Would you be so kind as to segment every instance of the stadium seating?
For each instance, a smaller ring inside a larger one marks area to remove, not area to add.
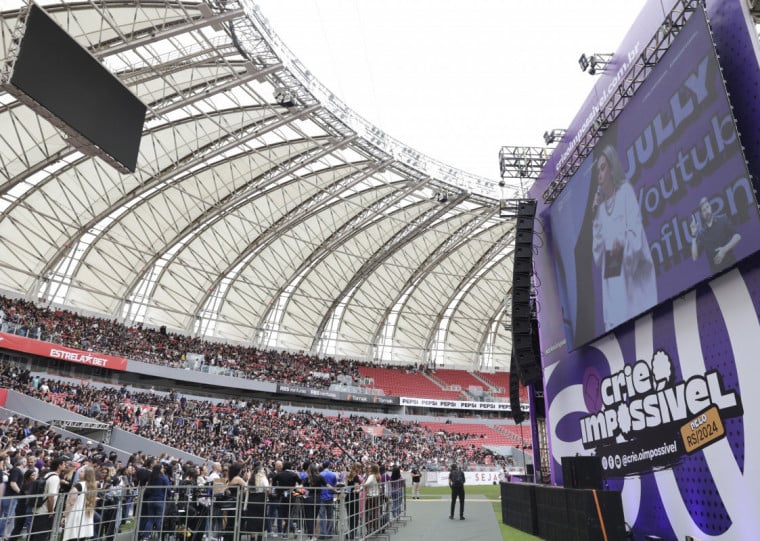
[[[476,447],[487,446],[517,446],[520,442],[515,440],[512,436],[484,424],[455,423],[435,422],[422,422],[421,425],[434,432],[444,432],[448,434],[458,434],[461,438],[456,445],[463,446],[475,445]]]
[[[494,427],[494,429],[505,434],[513,441],[513,445],[521,445],[527,447],[532,447],[532,435],[530,425],[521,427],[517,425],[509,424],[501,424]]]
[[[445,369],[435,369],[430,372],[430,377],[438,382],[443,386],[448,387],[459,385],[462,391],[468,391],[471,386],[479,387],[488,392],[488,384],[480,380],[471,373],[465,370]]]
[[[446,400],[466,400],[465,394],[455,391],[445,391],[427,376],[419,372],[407,372],[396,369],[358,366],[360,377],[373,379],[375,388],[382,389],[386,395],[441,399]]]
[[[476,372],[477,376],[486,381],[495,388],[499,388],[503,389],[502,392],[494,393],[494,397],[509,397],[509,386],[510,376],[509,372],[498,372],[492,373],[480,372]],[[524,403],[528,403],[528,389],[520,384],[520,401]]]

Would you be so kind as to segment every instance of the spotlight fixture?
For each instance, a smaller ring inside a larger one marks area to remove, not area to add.
[[[290,90],[283,88],[279,88],[275,90],[274,97],[278,104],[288,108],[293,107],[298,104],[297,103],[296,99]]]
[[[606,54],[594,53],[588,60],[589,63],[588,70],[589,75],[596,75],[597,73],[605,71],[607,65],[612,58],[613,54]]]
[[[585,54],[581,54],[580,59],[579,57],[578,61],[581,71],[585,72],[588,68],[590,63],[588,58]]]
[[[559,141],[565,133],[567,131],[563,129],[552,129],[554,130],[544,132],[543,136],[545,143],[547,146],[555,143]]]

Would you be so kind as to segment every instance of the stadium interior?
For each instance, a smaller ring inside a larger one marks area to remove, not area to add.
[[[750,526],[727,511],[726,487],[694,461],[738,456],[744,473],[744,425],[737,427],[753,400],[738,393],[738,372],[720,351],[736,327],[709,319],[747,291],[752,301],[758,213],[755,195],[760,158],[749,114],[757,80],[757,33],[743,40],[733,31],[741,19],[754,31],[755,3],[747,0],[650,0],[616,54],[582,55],[581,68],[601,81],[568,128],[545,133],[546,147],[501,147],[498,181],[466,173],[409,147],[373,125],[327,89],[288,48],[253,0],[7,0],[0,11],[0,446],[6,491],[0,502],[0,536],[5,540],[90,539],[128,541],[254,541],[291,536],[298,539],[423,539],[418,527],[446,516],[416,501],[445,506],[458,467],[465,472],[468,495],[490,490],[490,496],[468,500],[467,529],[442,532],[436,539],[577,539],[743,539]],[[586,237],[614,227],[624,199],[639,225],[621,219],[647,249],[636,269],[637,293],[616,297],[630,261],[621,244],[587,246]],[[714,210],[732,242],[711,259],[699,260]],[[708,483],[709,515],[689,494]],[[627,158],[627,176],[604,186],[602,167],[622,172]],[[703,349],[685,351],[684,325]],[[57,470],[61,483],[29,476]],[[753,65],[741,88],[740,66]],[[716,427],[704,437],[697,427]]]

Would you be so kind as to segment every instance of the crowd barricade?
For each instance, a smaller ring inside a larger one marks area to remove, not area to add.
[[[321,501],[312,497],[317,491],[302,487],[276,491],[272,488],[261,490],[251,486],[234,494],[213,494],[208,486],[181,484],[165,487],[115,487],[95,490],[95,506],[91,517],[86,512],[84,518],[70,500],[75,497],[66,491],[56,495],[52,514],[32,510],[36,496],[3,497],[0,501],[6,512],[0,519],[0,527],[5,522],[4,538],[10,541],[65,541],[82,537],[91,537],[100,541],[264,541],[272,539],[287,539],[302,541],[327,536],[336,541],[359,541],[370,538],[389,538],[410,518],[407,514],[406,484],[403,480],[385,484],[380,496],[369,497],[364,490],[354,490],[350,487],[337,487],[330,501]],[[77,494],[85,502],[87,491]],[[165,492],[165,498],[155,496]]]
[[[136,490],[119,487],[80,492],[62,492],[56,495],[46,495],[42,498],[43,503],[35,508],[35,504],[41,501],[37,496],[30,495],[8,496],[1,498],[0,534],[5,540],[51,541],[62,541],[84,537],[90,537],[105,541],[113,541],[121,530],[129,530],[129,524],[134,522],[133,512]],[[94,493],[95,498],[92,513],[80,511],[74,500],[81,498],[83,506],[89,493]],[[51,496],[55,502],[51,512],[47,512],[47,505],[43,500]]]

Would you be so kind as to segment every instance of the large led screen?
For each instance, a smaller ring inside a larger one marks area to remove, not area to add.
[[[663,301],[728,268],[760,248],[759,220],[755,196],[704,13],[697,9],[669,49],[572,178],[548,212],[567,343],[571,350],[609,331]]]
[[[33,3],[30,9],[24,34],[21,40],[10,83],[113,158],[128,171],[135,172],[139,146],[147,107],[95,58],[69,35],[40,7]]]

